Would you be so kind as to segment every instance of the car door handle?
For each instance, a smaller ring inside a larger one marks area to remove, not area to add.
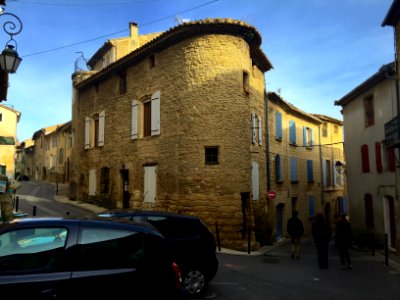
[[[42,290],[41,293],[41,298],[46,299],[52,299],[56,298],[56,290],[54,289],[45,289],[47,290]]]

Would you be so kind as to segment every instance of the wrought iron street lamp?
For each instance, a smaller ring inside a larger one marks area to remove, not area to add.
[[[23,60],[18,55],[17,51],[15,50],[13,45],[6,45],[6,48],[5,48],[0,56],[0,68],[4,71],[8,73],[15,73],[18,68],[20,63]]]
[[[2,52],[0,56],[0,67],[3,72],[10,73],[15,73],[18,68],[20,63],[23,60],[19,56],[17,52],[17,44],[13,37],[21,32],[23,27],[22,22],[17,16],[11,13],[0,13],[0,17],[10,17],[13,19],[12,21],[8,20],[4,23],[3,28],[6,33],[10,36],[10,40],[6,44],[5,48]]]
[[[342,174],[344,166],[342,162],[341,161],[337,161],[335,164],[335,168],[338,174]]]

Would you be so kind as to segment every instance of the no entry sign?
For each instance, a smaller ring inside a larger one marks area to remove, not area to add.
[[[267,195],[269,199],[274,199],[276,196],[276,192],[274,191],[268,191]]]

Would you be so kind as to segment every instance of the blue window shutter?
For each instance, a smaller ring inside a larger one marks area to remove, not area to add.
[[[309,217],[313,217],[315,214],[315,200],[313,195],[309,195],[308,198],[309,213]]]
[[[334,186],[338,185],[337,178],[337,172],[335,166],[335,165],[337,161],[335,160],[333,160],[332,165],[333,180],[333,184]]]
[[[311,137],[311,146],[314,146],[314,138],[313,129],[310,129]]]
[[[313,175],[313,161],[311,160],[307,160],[307,176],[308,182],[312,182],[314,180]]]
[[[297,159],[295,158],[291,158],[290,169],[291,167],[291,180],[292,182],[296,182],[298,181],[297,176]]]
[[[276,131],[275,129],[276,138],[280,140],[282,139],[282,114],[280,112],[276,112],[275,114],[276,120],[275,118]]]
[[[290,144],[296,144],[296,128],[295,121],[289,121],[289,140]]]
[[[346,197],[343,196],[342,201],[342,212],[343,214],[347,214],[347,201]]]
[[[307,141],[308,143],[307,138],[307,127],[303,126],[303,145],[306,146],[307,146]]]
[[[323,174],[323,185],[324,187],[328,186],[327,170],[326,165],[327,161],[325,160],[324,159],[322,164]]]
[[[279,154],[278,153],[275,157],[276,169],[276,180],[277,182],[281,182],[283,181],[282,172],[282,162],[281,158]]]

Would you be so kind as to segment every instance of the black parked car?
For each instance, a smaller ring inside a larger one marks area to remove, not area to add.
[[[198,217],[182,215],[175,213],[145,210],[117,210],[105,212],[98,216],[105,217],[124,218],[133,221],[145,221],[150,223],[160,231],[166,239],[171,254],[173,258],[182,269],[183,284],[189,296],[199,297],[205,293],[209,282],[213,279],[216,274],[218,267],[218,261],[216,255],[216,245],[214,237],[205,224]]]
[[[19,175],[17,179],[17,181],[29,181],[29,176],[25,175]]]
[[[0,225],[0,295],[4,296],[31,299],[101,299],[116,299],[128,295],[133,299],[182,299],[186,294],[182,286],[179,267],[167,254],[165,247],[165,240],[159,232],[150,225],[125,223],[102,220],[49,219],[23,219]]]

